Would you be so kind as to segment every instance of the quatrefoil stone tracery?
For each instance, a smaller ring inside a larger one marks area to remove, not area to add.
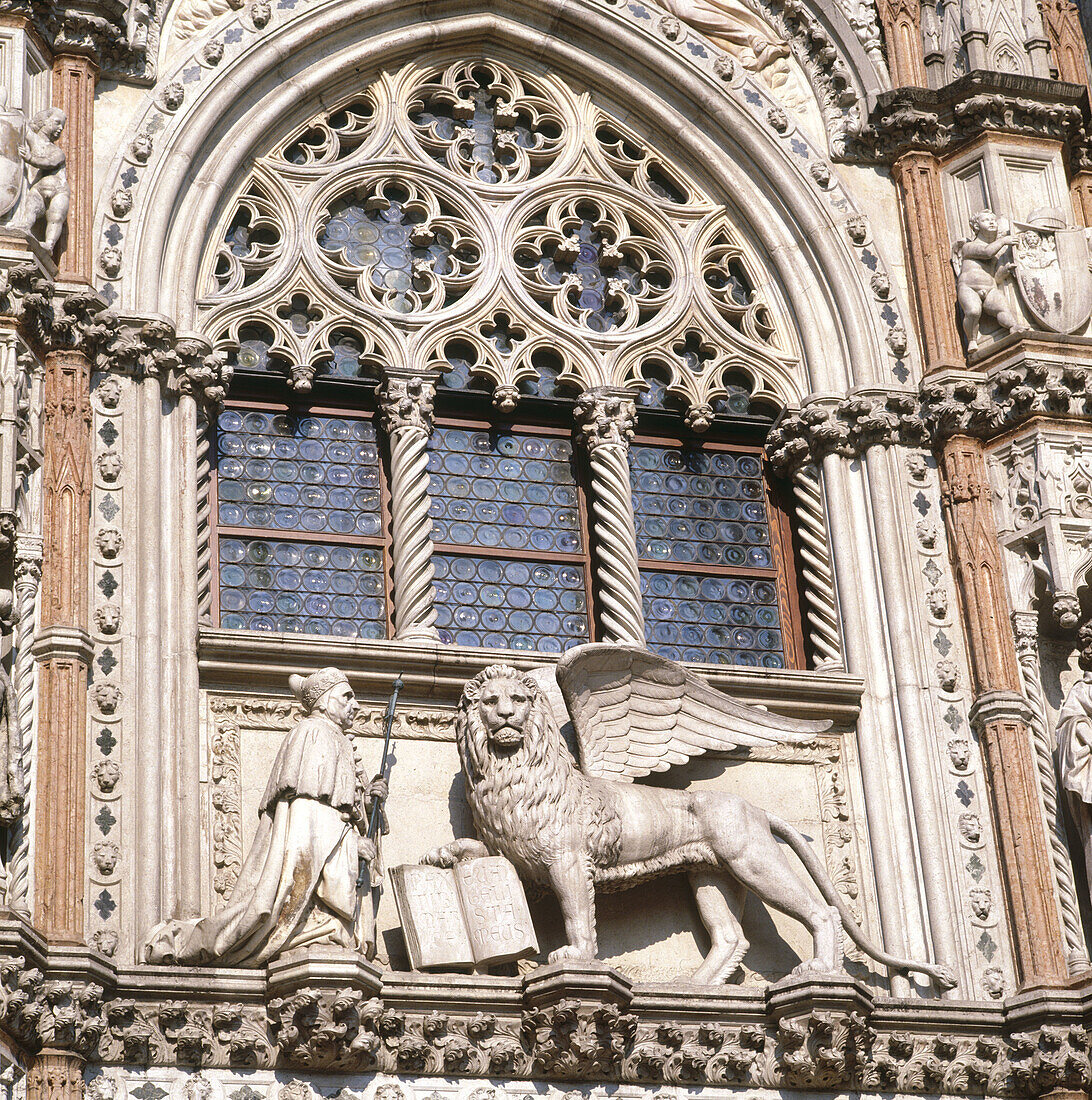
[[[794,369],[753,255],[717,203],[692,178],[582,92],[550,73],[530,73],[498,59],[461,59],[386,73],[281,138],[255,167],[223,221],[206,261],[206,296],[198,302],[205,331],[245,369],[284,373],[293,389],[306,390],[316,373],[358,377],[382,364],[451,367],[485,380],[505,408],[554,379],[574,390],[621,383],[644,391],[656,381],[642,364],[654,346],[672,362],[657,375],[673,402],[700,410],[692,423],[705,424],[716,402],[727,396],[727,372],[748,359],[761,391],[764,363],[784,377]],[[670,350],[693,331],[701,346],[720,351],[702,371]],[[497,315],[519,339],[499,343],[488,334]]]

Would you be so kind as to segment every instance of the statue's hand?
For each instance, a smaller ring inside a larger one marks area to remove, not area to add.
[[[452,867],[458,862],[469,859],[486,857],[491,854],[488,848],[479,841],[468,838],[462,838],[432,850],[424,855],[420,861],[424,864],[441,867]]]
[[[378,851],[375,842],[370,838],[362,834],[358,834],[357,841],[357,851],[358,857],[362,864],[369,865],[373,864],[378,858]]]
[[[388,796],[389,792],[389,788],[387,780],[381,774],[376,776],[371,780],[366,789],[365,796],[368,802],[373,803],[377,801],[384,802]]]

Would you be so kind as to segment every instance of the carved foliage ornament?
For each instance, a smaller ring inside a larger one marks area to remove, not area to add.
[[[487,380],[507,411],[540,380],[543,349],[550,351],[551,387],[627,386],[693,411],[692,426],[701,430],[736,390],[771,395],[785,389],[797,366],[787,328],[779,322],[755,258],[710,195],[641,139],[554,75],[524,72],[493,59],[385,74],[370,87],[298,128],[258,161],[206,252],[200,327],[244,370],[280,372],[296,390],[307,391],[316,375],[375,376],[384,366],[418,370],[418,364]]]

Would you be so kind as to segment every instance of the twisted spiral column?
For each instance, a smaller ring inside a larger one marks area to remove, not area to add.
[[[381,422],[389,438],[391,482],[390,488],[395,640],[434,642],[439,640],[435,625],[436,616],[428,487],[427,444],[431,433],[435,383],[432,378],[415,375],[408,376],[388,374],[379,392]]]
[[[584,392],[576,402],[577,439],[587,451],[591,473],[592,527],[603,637],[607,641],[645,645],[645,636],[628,454],[635,423],[635,405],[628,393],[603,387]]]
[[[1070,973],[1075,974],[1089,968],[1089,956],[1085,944],[1063,819],[1058,806],[1058,790],[1055,763],[1055,741],[1046,719],[1047,709],[1042,687],[1038,653],[1038,616],[1032,612],[1014,612],[1012,618],[1017,654],[1024,693],[1031,708],[1030,728],[1053,870],[1066,946],[1066,961]]]
[[[211,428],[205,410],[199,405],[197,414],[196,455],[197,489],[196,502],[197,534],[197,597],[198,617],[200,622],[211,622],[211,577],[212,569],[210,536]]]
[[[809,638],[819,667],[844,666],[837,610],[836,595],[818,471],[815,467],[804,467],[792,479],[803,576],[805,581],[806,618]]]
[[[8,869],[7,900],[10,908],[30,911],[31,824],[33,817],[33,792],[35,744],[36,661],[30,649],[35,630],[37,597],[41,572],[43,545],[41,536],[19,534],[16,541],[16,563],[14,589],[16,609],[16,620],[13,644],[12,678],[16,699],[16,714],[21,736],[21,761],[24,789],[24,809],[14,833],[12,854]]]

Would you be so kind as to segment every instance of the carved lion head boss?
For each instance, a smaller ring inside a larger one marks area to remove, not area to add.
[[[636,646],[599,643],[571,648],[556,665],[522,673],[507,665],[492,665],[464,685],[456,727],[469,804],[481,843],[460,839],[428,854],[424,861],[443,866],[486,853],[506,856],[526,879],[550,888],[560,903],[568,943],[550,954],[549,962],[596,958],[595,889],[622,889],[661,874],[686,872],[711,941],[710,951],[691,979],[699,983],[723,983],[732,977],[749,946],[735,913],[744,889],[804,923],[814,938],[814,954],[793,973],[828,974],[842,970],[842,927],[862,950],[890,969],[925,973],[943,990],[957,984],[949,967],[894,958],[867,940],[838,895],[828,873],[803,836],[789,824],[734,793],[664,789],[633,782],[708,751],[805,741],[829,729],[830,722],[804,722],[774,715],[719,692],[679,664]],[[814,896],[776,841],[783,840],[802,862],[823,900]],[[560,729],[571,719],[579,752],[578,764],[566,745]]]

